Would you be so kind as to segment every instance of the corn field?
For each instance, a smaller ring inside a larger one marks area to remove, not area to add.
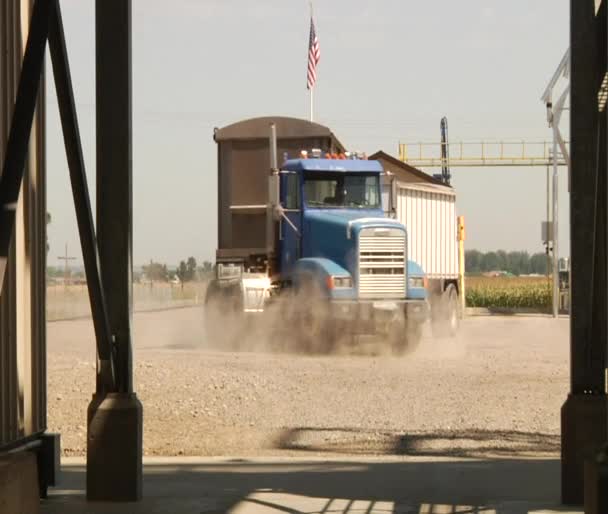
[[[544,309],[550,308],[552,299],[551,284],[548,278],[544,277],[480,277],[466,277],[466,303],[468,307],[501,308],[517,308]]]

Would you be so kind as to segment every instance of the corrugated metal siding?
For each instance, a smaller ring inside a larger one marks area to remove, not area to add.
[[[30,141],[30,157],[27,163],[16,219],[16,230],[12,244],[10,260],[0,294],[0,449],[16,445],[25,439],[44,431],[46,427],[46,353],[45,298],[46,234],[44,106],[44,87],[40,88],[39,104]],[[0,5],[0,163],[4,162],[4,157],[21,65],[21,60],[29,23],[31,0],[1,0]]]
[[[458,278],[457,222],[455,208],[455,194],[448,188],[437,186],[405,183],[399,182],[396,186],[396,218],[405,225],[408,233],[408,259],[416,262],[421,265],[430,278]]]

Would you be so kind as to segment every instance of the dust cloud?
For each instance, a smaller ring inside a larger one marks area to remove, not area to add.
[[[352,333],[361,332],[357,318],[348,322],[328,318],[327,306],[305,302],[301,298],[290,297],[268,304],[263,313],[249,313],[235,312],[203,305],[200,309],[200,326],[194,332],[184,333],[184,326],[176,331],[175,338],[183,343],[187,339],[192,345],[195,338],[199,348],[217,351],[287,353],[303,355],[353,355],[409,358],[434,356],[440,359],[454,359],[463,357],[466,353],[466,341],[458,335],[454,337],[438,336],[429,321],[422,325],[420,334],[411,334],[407,326],[400,327],[398,336],[406,340],[420,338],[419,343],[400,351],[396,350],[389,333],[379,333],[375,335]],[[312,313],[302,317],[303,312]]]

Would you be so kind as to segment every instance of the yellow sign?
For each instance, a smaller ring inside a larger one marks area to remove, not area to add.
[[[458,219],[458,240],[461,241],[466,241],[465,222],[464,216],[458,216],[457,221]]]

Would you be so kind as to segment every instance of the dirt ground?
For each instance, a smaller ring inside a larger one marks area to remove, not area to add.
[[[433,340],[428,332],[415,354],[400,358],[390,356],[378,341],[361,340],[357,346],[331,356],[311,356],[265,351],[264,341],[256,340],[255,351],[223,352],[206,340],[201,307],[134,314],[135,389],[144,406],[144,451],[146,455],[250,456],[257,455],[432,455],[471,456],[512,455],[556,456],[559,451],[559,412],[568,392],[568,320],[542,317],[472,317],[464,321],[457,340]],[[48,430],[61,432],[63,455],[84,455],[86,431],[86,409],[95,385],[93,329],[90,319],[48,323]]]

